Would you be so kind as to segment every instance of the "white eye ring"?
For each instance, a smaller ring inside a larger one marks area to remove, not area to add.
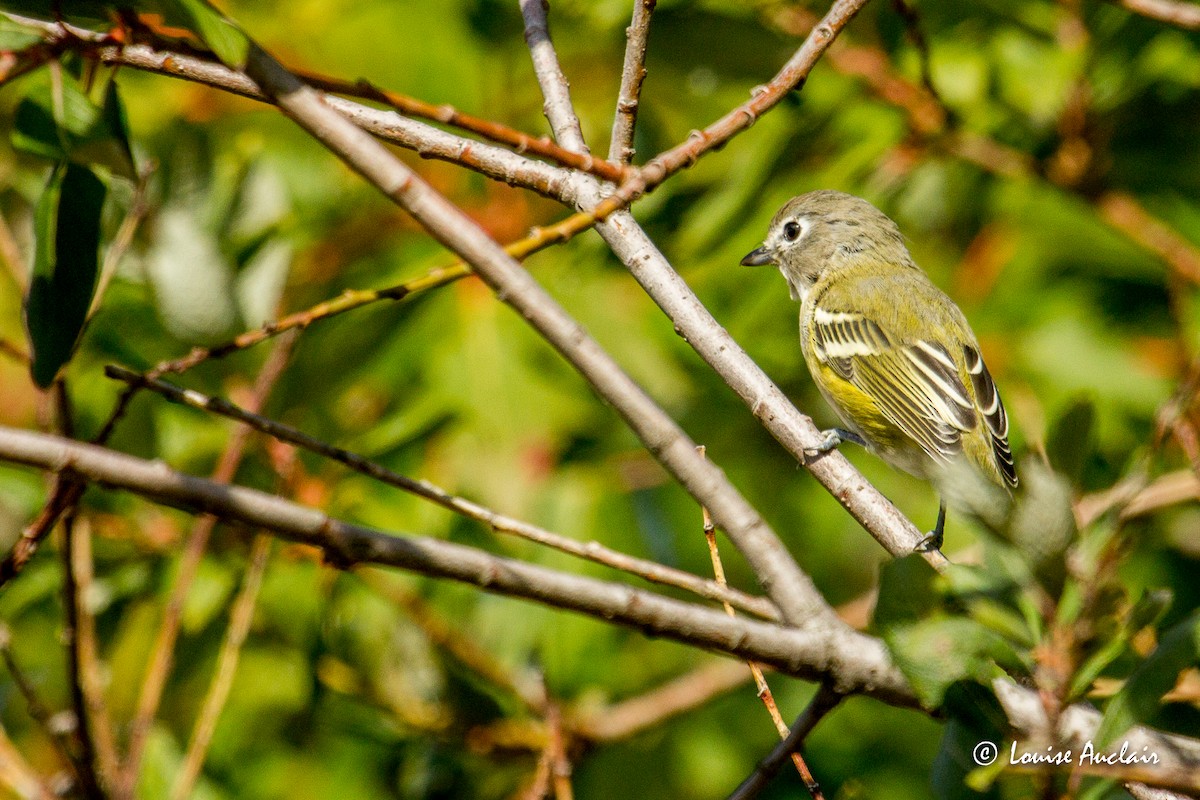
[[[807,226],[795,221],[789,221],[783,227],[782,231],[783,239],[787,242],[793,242],[800,238],[806,232]]]

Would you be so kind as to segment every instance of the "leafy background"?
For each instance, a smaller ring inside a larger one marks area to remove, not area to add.
[[[1193,246],[1200,246],[1200,37],[1103,3],[1032,0],[975,4],[933,0],[919,4],[935,85],[959,129],[983,135],[1037,160],[1039,171],[995,172],[961,157],[942,135],[914,133],[907,115],[860,78],[823,61],[800,93],[733,142],[636,204],[635,215],[714,314],[806,413],[833,422],[800,363],[794,306],[777,274],[738,267],[786,198],[822,186],[863,194],[900,222],[918,262],[967,312],[1010,409],[1017,452],[1043,454],[1072,475],[1075,497],[1102,490],[1145,464],[1154,476],[1188,466],[1176,442],[1152,449],[1155,421],[1200,346],[1195,284],[1105,221],[1097,200],[1110,190],[1128,192]],[[265,412],[315,435],[549,529],[708,573],[699,511],[567,365],[481,284],[470,278],[405,305],[378,305],[306,331]],[[94,435],[120,390],[102,374],[108,362],[141,369],[352,288],[387,286],[449,260],[414,224],[272,109],[207,89],[126,69],[117,75],[137,164],[154,163],[148,214],[66,372],[78,436]],[[537,753],[499,746],[497,722],[522,715],[515,701],[436,647],[376,579],[333,571],[304,547],[277,545],[197,797],[510,797],[533,770]],[[529,259],[528,268],[686,429],[762,511],[833,604],[850,602],[875,588],[886,556],[771,438],[684,342],[593,233]],[[286,63],[375,84],[541,133],[545,126],[515,3],[481,0],[246,2],[229,3],[230,15]],[[387,585],[423,600],[515,674],[540,671],[552,696],[583,711],[639,694],[714,657],[582,618],[410,575],[388,576]],[[662,1],[654,17],[637,144],[640,159],[667,148],[745,99],[796,47],[796,4]],[[599,746],[574,761],[577,797],[723,797],[772,746],[776,737],[750,684],[627,741]],[[128,719],[190,517],[93,487],[85,500],[97,558],[93,597],[113,717]],[[944,724],[862,698],[850,700],[812,733],[805,752],[829,797],[926,798]],[[219,529],[184,611],[184,630],[140,786],[141,797],[161,797],[172,779],[213,666],[248,552],[247,540]],[[339,518],[460,541],[606,578],[608,571],[494,537],[474,524],[312,457],[301,456],[293,494]],[[553,4],[552,31],[590,144],[606,146],[630,3],[601,0]],[[1118,582],[1129,598],[1166,588],[1174,598],[1156,630],[1184,621],[1199,606],[1200,506],[1193,500],[1127,522]],[[68,707],[59,562],[49,546],[0,597],[13,652],[52,709]],[[231,431],[225,422],[142,395],[120,424],[112,446],[198,474],[210,473]],[[24,259],[0,276],[0,338],[22,344],[22,293],[48,161],[14,148],[0,158],[0,210]],[[401,154],[502,242],[562,217],[556,204],[448,165]],[[901,75],[919,82],[921,59],[892,6],[875,2],[849,28],[850,42],[885,52]],[[46,424],[47,402],[21,363],[0,357],[0,423],[24,428]],[[42,477],[0,464],[0,543],[7,549],[41,506]],[[921,527],[931,525],[937,502],[932,489],[854,450],[847,455]],[[36,768],[54,773],[55,757],[8,678],[0,679],[0,722]],[[193,369],[186,384],[219,396],[244,397],[269,345]],[[44,70],[0,90],[0,124],[12,135],[20,101],[47,92]],[[947,537],[951,559],[978,559],[980,528],[952,515]],[[265,448],[256,445],[236,480],[268,491],[280,488]],[[1154,712],[1156,725],[1197,732],[1195,692]],[[130,183],[111,177],[103,228],[109,242],[131,197]],[[785,716],[800,710],[813,687],[775,679]],[[729,551],[725,565],[734,584],[752,588],[751,572]],[[989,790],[996,796],[1026,796],[1028,781],[1005,778]],[[797,796],[795,776],[778,780],[768,796]],[[1154,642],[1123,649],[1125,672]],[[1079,164],[1064,142],[1085,144]]]

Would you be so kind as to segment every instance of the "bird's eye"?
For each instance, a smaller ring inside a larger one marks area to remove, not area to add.
[[[783,235],[786,241],[791,242],[795,241],[799,236],[801,232],[801,228],[799,224],[793,221],[790,221],[783,226]]]

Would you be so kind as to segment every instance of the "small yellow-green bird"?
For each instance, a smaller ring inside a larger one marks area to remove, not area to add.
[[[743,266],[776,265],[786,279],[793,299],[800,300],[800,348],[818,389],[846,426],[825,432],[825,440],[812,454],[827,452],[847,440],[863,445],[894,467],[942,486],[964,463],[1007,491],[1017,484],[1005,409],[968,322],[954,302],[931,282],[912,258],[894,221],[863,199],[839,191],[819,190],[791,199],[774,217],[763,245],[742,258]],[[944,489],[934,530],[917,546],[922,550],[942,547],[946,509]]]

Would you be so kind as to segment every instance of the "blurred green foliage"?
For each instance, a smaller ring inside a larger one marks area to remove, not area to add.
[[[818,424],[834,422],[800,364],[795,308],[778,276],[737,267],[784,200],[825,186],[864,195],[898,220],[918,261],[970,317],[1010,411],[1017,452],[1047,453],[1076,500],[1137,474],[1151,479],[1189,466],[1173,437],[1155,447],[1156,420],[1200,347],[1196,285],[1104,219],[1104,194],[1125,191],[1194,248],[1200,248],[1200,37],[1098,2],[928,0],[919,4],[933,84],[952,113],[952,130],[992,140],[1040,166],[978,165],[952,146],[953,135],[921,134],[862,77],[822,61],[802,90],[740,137],[638,202],[634,213],[720,322]],[[676,333],[593,233],[529,259],[529,270],[700,443],[774,526],[832,603],[853,601],[884,583],[874,623],[926,702],[946,705],[950,723],[858,698],[844,703],[810,737],[805,753],[828,798],[914,798],[941,797],[1027,797],[1029,779],[1007,775],[973,793],[955,753],[996,729],[979,685],[999,668],[1035,677],[1034,648],[1056,622],[1071,627],[1086,607],[1094,624],[1068,697],[1130,678],[1105,725],[1140,720],[1194,735],[1200,728],[1195,686],[1164,705],[1159,700],[1196,661],[1200,510],[1194,498],[1122,521],[1111,513],[1079,533],[1068,517],[1040,551],[1024,535],[1066,508],[1057,487],[1005,538],[952,514],[947,545],[952,560],[978,563],[937,579],[918,560],[894,562],[787,455]],[[110,189],[100,223],[110,243],[131,200],[123,117],[92,114],[119,87],[136,164],[153,166],[147,214],[65,372],[79,437],[95,435],[120,391],[101,371],[111,361],[141,369],[353,288],[385,287],[448,261],[445,251],[273,109],[194,85],[123,69],[90,71],[69,57],[55,78],[79,91],[77,140],[29,148],[50,85],[44,68],[0,90],[0,126],[14,146],[0,161],[0,209],[14,244],[32,261],[36,209],[56,161],[76,160],[81,144]],[[698,510],[570,368],[480,283],[469,279],[404,304],[379,304],[307,329],[265,412],[314,435],[543,527],[705,574],[710,571]],[[500,721],[527,716],[519,703],[430,641],[406,609],[359,575],[335,572],[302,547],[277,546],[196,797],[206,798],[510,798],[533,773],[538,753],[497,744]],[[232,19],[287,64],[372,83],[540,134],[546,129],[515,3],[496,0],[242,0],[225,4]],[[405,574],[393,579],[515,675],[543,674],[549,695],[581,714],[650,690],[711,657],[599,622]],[[746,99],[796,48],[793,4],[660,0],[654,19],[636,143],[639,161],[671,146]],[[750,684],[632,738],[576,754],[576,797],[723,798],[772,746],[776,736]],[[190,517],[94,488],[84,501],[98,561],[92,595],[114,720],[129,720]],[[183,633],[143,768],[140,797],[164,797],[180,764],[246,564],[247,538],[219,528],[183,612]],[[585,574],[613,577],[610,571],[511,540],[313,457],[300,454],[292,494],[345,520],[459,541]],[[551,27],[589,143],[605,150],[631,2],[566,0],[551,6]],[[12,651],[51,708],[68,707],[58,546],[47,546],[0,596],[0,618],[11,630]],[[226,422],[141,395],[119,424],[112,446],[198,474],[211,472],[232,430]],[[547,200],[405,152],[402,156],[503,242],[568,213]],[[848,43],[885,54],[900,77],[919,83],[922,61],[890,3],[874,2],[848,28]],[[0,465],[0,544],[7,550],[44,500],[39,476]],[[24,365],[0,355],[0,424],[36,427],[49,407]],[[6,673],[0,680],[0,722],[30,762],[47,775],[61,768]],[[270,344],[194,368],[181,382],[211,394],[244,398]],[[848,456],[922,528],[933,522],[933,490],[852,449]],[[17,263],[0,278],[0,339],[28,350],[21,312],[26,271]],[[237,482],[273,491],[280,483],[264,446],[254,445]],[[1067,545],[1088,565],[1107,555],[1102,593],[1071,573]],[[774,679],[784,715],[799,713],[812,687]],[[751,572],[730,549],[725,564],[733,584],[753,589]],[[797,797],[796,776],[780,777],[766,797]],[[5,27],[2,47],[25,47],[30,39]]]

